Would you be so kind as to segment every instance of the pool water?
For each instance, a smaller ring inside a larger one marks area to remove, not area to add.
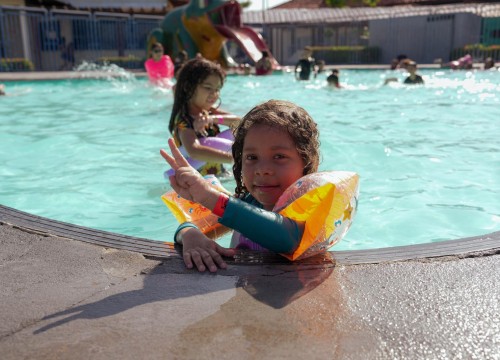
[[[385,71],[342,70],[339,76],[344,89],[331,89],[326,86],[326,74],[321,74],[312,82],[297,82],[290,73],[265,77],[245,76],[229,76],[222,92],[222,108],[242,116],[255,105],[271,98],[289,100],[304,107],[319,124],[322,156],[320,170],[349,170],[361,174],[358,213],[348,234],[334,249],[339,250],[365,249],[440,241],[488,233],[500,230],[500,141],[500,72],[421,70],[426,86],[382,85],[385,78],[395,76],[402,80],[405,73]],[[167,167],[158,150],[167,146],[169,114],[173,101],[172,93],[150,87],[145,80],[128,76],[124,78],[101,80],[79,80],[7,83],[8,96],[0,98],[0,203],[34,214],[93,228],[170,242],[177,224],[159,197],[170,188],[162,176]],[[225,178],[223,185],[234,191],[234,182]]]

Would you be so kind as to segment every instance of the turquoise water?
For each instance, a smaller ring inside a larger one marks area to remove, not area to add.
[[[500,230],[500,141],[500,72],[460,72],[423,70],[426,86],[381,85],[385,77],[396,76],[403,80],[405,74],[386,71],[342,70],[340,76],[344,89],[327,89],[324,73],[312,82],[296,82],[291,74],[262,77],[229,76],[222,92],[222,107],[241,116],[258,103],[274,98],[293,101],[307,109],[318,123],[321,132],[322,170],[349,170],[361,175],[359,209],[351,230],[335,248],[339,250],[375,248],[447,240]],[[173,100],[170,92],[151,88],[145,80],[130,76],[123,79],[26,82],[7,82],[9,96],[0,98],[0,203],[38,215],[99,229],[170,242],[177,224],[160,199],[160,195],[170,189],[162,174],[167,168],[159,154],[159,149],[166,146],[168,135],[167,124]],[[223,184],[233,191],[234,183],[226,179]]]

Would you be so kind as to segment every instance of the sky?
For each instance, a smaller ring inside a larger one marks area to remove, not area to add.
[[[265,7],[267,9],[276,6],[285,2],[289,1],[291,0],[250,0],[251,2],[251,6],[245,9],[246,10],[250,11],[261,10]]]

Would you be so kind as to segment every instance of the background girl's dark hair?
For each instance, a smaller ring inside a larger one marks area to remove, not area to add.
[[[213,75],[219,76],[222,86],[225,79],[225,73],[219,65],[205,59],[196,58],[186,62],[181,69],[175,86],[174,101],[169,123],[169,129],[170,133],[173,133],[176,116],[180,113],[188,113],[188,102],[194,94],[197,86],[203,82],[208,76]]]
[[[153,54],[153,51],[157,48],[161,49],[163,51],[164,49],[162,44],[158,42],[156,42],[152,44],[149,52],[149,58],[152,58]]]
[[[163,45],[161,43],[157,42],[153,44],[152,43],[151,50],[158,48],[159,48],[163,50]]]
[[[249,130],[253,125],[260,124],[272,127],[287,132],[296,145],[297,150],[305,165],[303,171],[303,175],[311,174],[318,170],[319,162],[319,133],[316,124],[306,110],[299,106],[287,101],[275,100],[271,100],[255,107],[247,113],[234,131],[235,139],[232,149],[232,154],[234,159],[233,172],[236,183],[235,193],[239,198],[249,193],[242,181],[242,163],[244,140]]]

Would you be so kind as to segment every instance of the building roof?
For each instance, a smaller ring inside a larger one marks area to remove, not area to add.
[[[57,8],[64,7],[71,9],[82,10],[93,10],[119,12],[142,13],[165,14],[172,5],[168,4],[168,0],[59,0],[55,1],[37,0],[29,0],[31,3],[35,2],[39,3],[38,6],[49,6]],[[59,5],[54,6],[52,3],[59,3]]]
[[[154,8],[158,9],[165,8],[167,4],[167,0],[122,0],[116,1],[110,0],[58,0],[68,4],[76,8],[125,8]]]
[[[327,7],[325,0],[293,0],[286,2],[276,6],[271,9],[281,9],[302,8],[312,9],[315,8],[320,8]]]
[[[457,13],[469,13],[484,17],[500,17],[500,4],[496,3],[476,3],[472,4],[457,4],[430,6],[407,6],[385,7],[328,8],[312,9],[278,9],[274,8],[266,11],[247,11],[243,12],[243,23],[248,24],[277,24],[320,23],[336,23],[355,22],[398,17],[441,15]]]
[[[440,5],[454,3],[474,3],[486,1],[487,2],[498,2],[498,1],[491,0],[419,0],[380,0],[377,4],[378,7],[390,6],[413,5]],[[273,9],[304,9],[325,8],[329,7],[324,0],[290,0],[290,1],[283,3],[272,8]],[[367,7],[363,0],[346,0],[346,7]]]

